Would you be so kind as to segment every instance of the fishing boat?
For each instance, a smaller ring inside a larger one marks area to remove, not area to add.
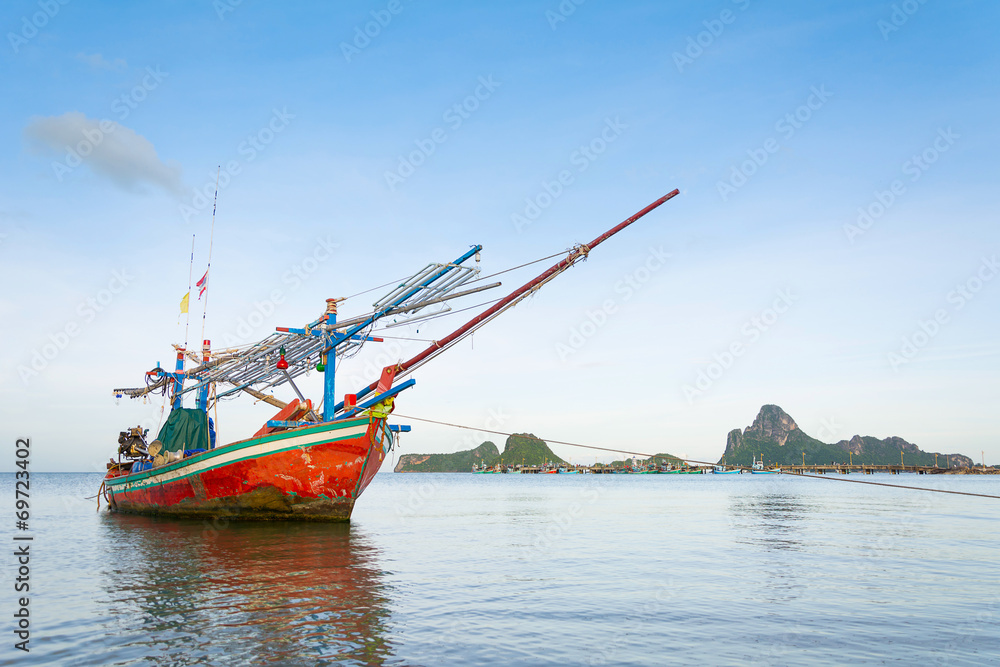
[[[739,474],[743,471],[739,468],[728,468],[724,465],[715,465],[712,470],[712,474]]]
[[[765,468],[763,460],[758,461],[755,456],[751,470],[751,474],[777,474],[781,472],[779,468]]]
[[[409,425],[389,423],[398,396],[417,382],[407,376],[529,296],[552,279],[588,257],[594,248],[679,193],[675,189],[590,242],[573,246],[560,261],[411,358],[385,367],[376,381],[343,394],[337,394],[336,361],[381,338],[371,335],[377,323],[388,317],[424,317],[450,300],[496,287],[499,283],[470,287],[479,276],[478,262],[482,246],[476,245],[449,263],[430,263],[375,302],[371,310],[339,321],[337,308],[342,299],[329,298],[321,315],[299,327],[278,327],[274,333],[251,346],[213,352],[209,339],[204,341],[200,353],[176,345],[176,361],[172,371],[158,365],[146,373],[145,387],[113,389],[114,396],[137,399],[158,393],[170,398],[171,412],[154,440],[147,443],[148,429],[132,426],[119,434],[117,458],[109,462],[101,491],[112,511],[180,517],[219,517],[253,520],[347,521],[360,497]],[[216,447],[210,411],[220,400],[246,394],[278,409],[251,437]],[[303,396],[294,380],[312,369],[323,374],[323,395],[317,403]],[[286,403],[266,391],[285,386],[298,397]],[[184,397],[194,397],[194,408],[184,408]],[[196,365],[184,368],[189,358]],[[475,258],[475,268],[466,264]]]

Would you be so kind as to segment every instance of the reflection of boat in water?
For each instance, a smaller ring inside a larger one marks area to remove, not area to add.
[[[390,593],[377,545],[363,531],[345,524],[202,521],[166,521],[152,517],[116,515],[101,527],[112,536],[99,542],[109,549],[99,573],[105,593],[95,604],[103,605],[109,631],[123,636],[118,649],[109,649],[104,636],[95,637],[91,653],[97,662],[124,664],[138,651],[157,656],[158,664],[349,664],[380,665],[393,662],[393,648],[389,641]]]
[[[755,456],[751,470],[751,474],[777,474],[781,472],[779,467],[767,469],[764,466],[763,460],[758,461]]]

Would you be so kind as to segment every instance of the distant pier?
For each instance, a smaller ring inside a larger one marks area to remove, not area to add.
[[[779,466],[781,473],[800,474],[873,474],[877,473],[890,474],[912,473],[921,475],[944,474],[1000,474],[1000,470],[993,468],[950,468],[946,467],[898,464],[886,465],[831,463],[832,464],[786,465]],[[657,471],[653,470],[637,471],[619,467],[597,465],[593,466],[568,466],[557,474],[685,474],[712,473],[712,466],[700,466],[668,471]],[[506,472],[517,474],[543,474],[556,472],[550,467],[524,465]],[[750,467],[742,467],[743,473],[750,473]],[[731,469],[741,466],[726,466]]]
[[[907,465],[896,464],[890,465],[850,464],[842,464],[835,463],[831,464],[790,465],[780,467],[782,471],[797,474],[848,474],[852,473],[865,474],[885,473],[892,474],[908,473],[925,474],[943,474],[948,472],[950,468],[933,466]]]

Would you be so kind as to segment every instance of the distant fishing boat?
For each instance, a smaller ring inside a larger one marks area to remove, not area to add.
[[[739,474],[743,471],[739,468],[735,468],[729,469],[724,465],[715,465],[711,471],[715,474]]]
[[[763,460],[758,461],[755,456],[751,470],[751,474],[777,474],[781,472],[780,468],[765,469],[764,465]]]
[[[101,490],[112,511],[185,517],[218,516],[243,519],[349,520],[355,504],[397,442],[398,433],[409,431],[409,426],[388,423],[398,395],[417,381],[403,378],[524,299],[564,271],[586,259],[594,248],[679,193],[675,189],[589,243],[574,245],[560,261],[409,360],[386,366],[376,381],[338,399],[335,378],[338,359],[355,354],[364,344],[383,340],[370,335],[376,324],[388,317],[416,318],[439,314],[424,309],[453,299],[495,287],[501,283],[459,290],[479,275],[478,262],[482,246],[476,245],[452,262],[429,264],[376,301],[371,311],[338,321],[338,299],[327,299],[325,313],[300,328],[282,327],[256,344],[214,352],[206,339],[199,353],[176,345],[176,363],[173,371],[157,366],[146,373],[145,387],[113,389],[115,397],[142,398],[157,392],[170,397],[171,412],[154,441],[147,443],[148,429],[130,428],[119,435],[118,457],[109,462]],[[208,413],[220,400],[247,394],[279,409],[252,437],[215,447],[215,423]],[[323,399],[316,404],[303,396],[293,380],[312,369],[324,375]],[[263,392],[287,384],[299,398],[287,403]],[[183,408],[183,397],[194,396],[195,408]],[[186,359],[191,359],[198,365],[185,370]],[[197,287],[207,286],[208,270]],[[191,289],[181,303],[185,313]],[[473,257],[477,267],[464,266]],[[372,267],[396,272],[373,262]]]

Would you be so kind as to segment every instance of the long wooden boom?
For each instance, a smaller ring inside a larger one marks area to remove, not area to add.
[[[678,194],[679,190],[675,189],[652,203],[587,244],[574,247],[566,257],[489,308],[447,336],[433,343],[414,357],[395,366],[395,373],[397,377],[407,373],[461,339],[540,287],[584,257],[598,245],[619,232]],[[375,382],[367,390],[374,390],[379,383]]]

